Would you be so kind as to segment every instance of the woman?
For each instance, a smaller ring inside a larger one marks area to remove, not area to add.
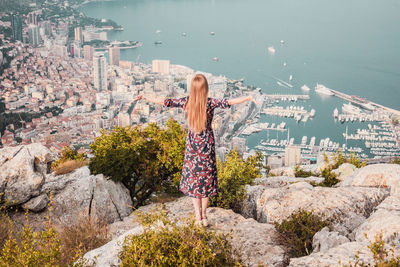
[[[215,108],[228,108],[232,105],[242,103],[250,100],[255,101],[251,96],[236,98],[232,100],[208,98],[208,82],[203,74],[198,74],[192,79],[189,96],[176,99],[169,98],[165,99],[154,99],[139,95],[137,100],[142,99],[169,107],[178,107],[183,108],[186,112],[186,117],[189,128],[186,140],[186,146],[180,186],[180,190],[186,195],[192,198],[196,220],[196,224],[208,225],[206,213],[209,197],[214,196],[217,192],[217,172],[215,150],[215,141],[212,126],[211,127]]]

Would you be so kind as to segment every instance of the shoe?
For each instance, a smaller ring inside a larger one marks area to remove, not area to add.
[[[203,225],[203,226],[207,227],[208,226],[208,222],[207,218],[203,218],[205,219],[201,219],[203,220],[201,221]]]

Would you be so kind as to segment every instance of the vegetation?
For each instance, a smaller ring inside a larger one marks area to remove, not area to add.
[[[296,165],[294,168],[294,173],[295,177],[302,177],[304,178],[312,176],[319,176],[311,171],[306,171],[302,169],[301,169],[300,165]]]
[[[261,169],[262,165],[261,162],[262,156],[260,152],[254,156],[250,156],[247,160],[243,160],[240,154],[236,150],[232,150],[227,154],[224,162],[217,160],[218,182],[218,192],[216,196],[210,198],[210,206],[215,206],[223,208],[229,208],[235,210],[239,209],[238,204],[247,197],[245,186],[248,184],[253,184],[255,178],[261,177]]]
[[[396,157],[390,162],[393,164],[400,164],[400,157]]]
[[[86,252],[101,246],[110,240],[108,233],[106,224],[89,218],[82,217],[77,224],[71,225],[63,225],[58,228],[62,229],[58,232],[53,224],[51,218],[52,202],[50,197],[49,212],[46,223],[39,227],[43,230],[34,231],[30,225],[27,211],[25,223],[21,229],[14,223],[10,219],[3,205],[0,208],[0,266],[87,266],[86,261],[80,258]]]
[[[228,241],[228,236],[223,234],[217,233],[195,225],[193,220],[178,225],[167,219],[165,212],[138,215],[139,219],[144,226],[144,233],[139,236],[133,235],[126,238],[123,245],[123,249],[119,256],[121,260],[121,267],[132,266],[241,266],[239,260],[235,258],[235,253]],[[156,223],[157,227],[151,227],[155,225]],[[162,226],[159,225],[162,221]]]
[[[373,255],[373,266],[380,267],[396,267],[400,266],[400,256],[395,256],[395,245],[393,242],[390,251],[385,247],[385,243],[382,237],[382,232],[375,234],[375,241],[368,240],[369,244],[368,247],[370,251]],[[350,263],[347,265],[342,265],[348,267],[362,267],[371,266],[370,264],[366,263],[359,259],[359,255],[357,254],[354,256],[358,259],[354,264]],[[368,239],[365,233],[364,235],[366,239]]]
[[[90,160],[89,167],[93,174],[97,174],[102,173],[117,182],[121,182],[129,189],[134,207],[144,205],[153,193],[158,192],[167,191],[171,193],[177,193],[182,168],[185,145],[186,132],[175,120],[169,119],[165,125],[166,127],[162,129],[154,123],[150,123],[146,128],[137,127],[117,127],[108,133],[104,130],[101,130],[101,135],[90,146],[93,152],[94,157]]]
[[[74,149],[68,146],[64,146],[61,152],[61,156],[59,159],[52,163],[51,169],[55,172],[56,175],[59,175],[69,173],[75,170],[76,169],[86,165],[88,165],[87,156],[83,153],[79,153]]]
[[[309,211],[299,209],[299,210],[293,213],[288,219],[284,220],[280,223],[275,223],[275,229],[279,232],[280,236],[279,240],[281,244],[287,248],[287,253],[290,258],[295,257],[299,257],[309,255],[312,251],[312,241],[314,234],[321,230],[323,228],[330,225],[329,221],[324,220],[319,216]]]

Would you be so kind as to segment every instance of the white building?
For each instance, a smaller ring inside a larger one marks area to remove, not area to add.
[[[83,53],[84,59],[91,61],[93,60],[94,50],[94,48],[93,47],[89,45],[85,45],[84,47],[83,45]]]
[[[107,90],[107,64],[105,56],[102,54],[97,54],[93,56],[93,68],[94,84],[94,88],[99,91],[102,91]]]
[[[152,63],[152,72],[159,73],[167,75],[169,75],[170,71],[170,61],[168,60],[153,60]]]
[[[110,65],[112,65],[119,66],[120,56],[120,48],[118,47],[113,47],[109,48]]]
[[[293,145],[291,146],[287,146],[285,150],[285,166],[289,167],[294,166],[298,164],[300,164],[301,154],[301,150],[300,146],[297,146]]]

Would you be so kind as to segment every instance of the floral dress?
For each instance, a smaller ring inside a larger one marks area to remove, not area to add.
[[[203,198],[213,196],[217,193],[218,186],[217,181],[217,171],[215,149],[215,141],[212,126],[211,127],[215,108],[229,108],[228,100],[224,99],[220,99],[208,98],[207,107],[207,128],[199,134],[197,134],[189,129],[186,139],[186,145],[181,179],[180,184],[180,190],[187,196],[198,198]],[[167,107],[178,107],[183,108],[188,98],[187,96],[182,98],[174,99],[165,99],[163,104]]]

